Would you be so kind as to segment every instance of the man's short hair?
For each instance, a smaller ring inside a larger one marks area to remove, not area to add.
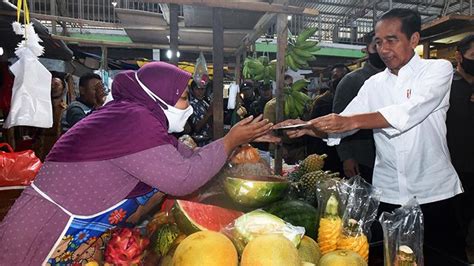
[[[345,69],[348,74],[350,71],[350,70],[346,65],[342,64],[336,64],[332,66],[330,70],[331,71],[333,71],[335,69]]]
[[[92,73],[86,73],[80,77],[79,84],[80,87],[84,87],[85,88],[90,80],[95,79],[97,79],[102,80],[100,76],[98,74]]]
[[[471,43],[474,43],[474,34],[470,34],[463,38],[457,45],[456,50],[460,52],[463,55],[470,49],[471,45]]]
[[[412,35],[416,32],[421,32],[421,18],[419,13],[415,10],[400,8],[395,8],[388,11],[381,16],[380,20],[395,19],[399,19],[401,22],[401,31],[405,34],[408,39],[410,39]]]
[[[291,75],[287,74],[284,75],[284,80],[290,79],[294,79],[293,78]]]

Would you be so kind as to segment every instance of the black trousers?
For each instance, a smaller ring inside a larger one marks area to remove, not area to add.
[[[450,256],[466,261],[465,246],[465,236],[460,233],[460,227],[457,219],[456,218],[456,212],[454,207],[457,201],[459,196],[457,196],[452,198],[427,204],[420,205],[423,213],[424,221],[424,246],[428,246]],[[374,242],[383,240],[383,235],[380,223],[377,221],[373,223],[371,230],[372,235],[371,242]],[[378,212],[378,218],[383,211],[391,212],[395,209],[401,207],[398,205],[381,203]],[[425,265],[436,265],[432,263],[428,264],[429,258],[425,258],[426,262]]]

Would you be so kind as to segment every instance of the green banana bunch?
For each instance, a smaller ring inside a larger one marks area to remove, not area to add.
[[[251,79],[258,82],[263,80],[264,84],[269,84],[271,81],[276,80],[276,61],[271,62],[267,56],[261,56],[256,59],[250,57],[245,59],[243,68],[242,73],[245,79]]]
[[[305,68],[309,67],[309,61],[313,61],[317,58],[312,54],[320,49],[317,45],[318,43],[314,41],[310,41],[307,39],[314,35],[317,30],[316,28],[308,28],[300,33],[296,39],[292,37],[289,38],[288,47],[285,59],[287,66],[294,71],[297,71],[298,69]]]
[[[285,103],[284,110],[284,114],[286,118],[294,119],[302,117],[311,100],[308,96],[300,91],[309,84],[309,80],[302,79],[293,83],[292,87],[286,87],[284,90]]]

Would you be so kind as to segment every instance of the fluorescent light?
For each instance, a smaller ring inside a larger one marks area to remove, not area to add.
[[[0,56],[4,54],[4,52],[3,47],[0,47]]]
[[[170,59],[171,59],[173,54],[171,50],[167,50],[166,55],[167,58]],[[176,54],[177,58],[181,57],[180,56],[180,52],[178,50]]]
[[[111,3],[114,8],[116,7],[118,3],[116,2],[118,1],[112,1]]]
[[[288,15],[287,19],[288,19],[289,22],[292,18],[292,15]]]

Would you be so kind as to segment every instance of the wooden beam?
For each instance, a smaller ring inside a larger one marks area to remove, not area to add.
[[[52,39],[60,40],[71,43],[77,43],[84,46],[96,46],[100,47],[103,46],[107,47],[124,48],[147,49],[168,49],[170,48],[169,44],[159,44],[137,43],[111,42],[112,41],[87,40],[80,38],[55,35],[51,35]],[[180,50],[185,51],[212,51],[212,47],[205,46],[187,45],[180,45]],[[224,48],[224,53],[234,53],[237,48]]]
[[[213,8],[212,13],[213,11],[213,106],[213,138],[218,139],[224,136],[224,119],[223,111],[224,113],[223,100],[223,81],[224,73],[223,69],[224,65],[224,57],[223,53],[224,39],[224,34],[222,12],[222,8]]]
[[[164,3],[184,5],[192,5],[204,7],[215,7],[227,9],[240,10],[244,10],[256,12],[264,12],[277,13],[298,15],[313,16],[317,16],[320,12],[316,9],[308,8],[296,6],[291,6],[282,4],[274,3],[259,2],[238,0],[145,0],[142,2],[155,3]]]
[[[430,43],[428,42],[424,42],[423,45],[423,58],[425,59],[429,59],[430,57]]]
[[[241,74],[241,57],[242,55],[240,53],[236,55],[235,73],[235,80],[236,84],[240,84]]]
[[[457,20],[474,21],[474,17],[473,16],[465,15],[461,15],[451,14],[453,15],[444,16],[424,24],[421,27],[421,31],[423,31],[432,27],[436,26],[445,22],[449,20]]]
[[[242,53],[247,47],[255,42],[263,33],[267,31],[269,27],[273,24],[276,14],[272,13],[265,13],[259,20],[254,27],[254,28],[253,32],[249,33],[242,39],[242,43],[239,47],[236,52],[236,54]]]
[[[96,21],[66,17],[49,15],[34,13],[30,13],[30,17],[35,18],[39,20],[54,21],[59,21],[77,24],[80,26],[84,26],[84,25],[100,27],[115,28],[122,28],[119,24],[111,23]],[[16,12],[14,11],[10,11],[0,10],[0,15],[15,16],[16,16]]]
[[[164,31],[168,31],[170,27],[166,26],[127,26],[123,28],[126,30],[145,30]],[[192,33],[212,33],[212,28],[189,27],[184,28],[179,28],[180,33],[181,32]],[[226,29],[225,28],[224,33],[229,34],[248,34],[253,32],[252,30],[246,29]]]
[[[179,6],[175,4],[170,4],[169,6],[170,18],[170,46],[171,54],[170,63],[176,66],[178,65],[178,61],[179,59],[177,55],[178,49],[178,40],[179,36],[178,29],[178,18]]]
[[[284,76],[286,71],[285,60],[285,55],[288,42],[288,21],[286,15],[278,14],[277,17],[277,64],[276,81],[277,85],[276,96],[276,123],[283,121],[284,117],[283,109],[284,105]],[[275,174],[282,174],[282,147],[278,144],[275,153]]]

